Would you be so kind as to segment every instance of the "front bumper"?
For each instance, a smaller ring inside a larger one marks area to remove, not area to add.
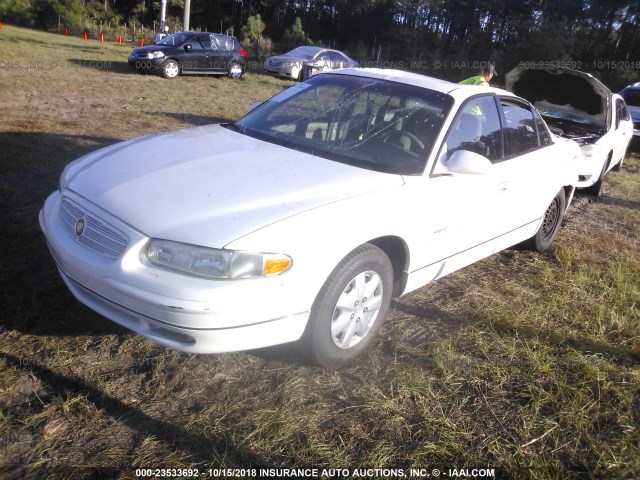
[[[263,62],[263,71],[268,74],[282,78],[297,79],[302,71],[306,68],[307,64],[303,62],[276,62],[272,64],[268,61]]]
[[[227,281],[215,281],[186,276],[156,268],[147,263],[143,253],[148,237],[71,192],[65,191],[64,200],[85,214],[87,224],[99,218],[101,231],[112,229],[127,238],[127,246],[123,253],[105,255],[92,245],[88,247],[65,225],[62,196],[57,191],[47,199],[40,213],[40,224],[64,282],[79,301],[109,319],[164,346],[192,353],[215,353],[253,349],[299,340],[304,330],[309,316],[309,309],[295,303],[295,287],[290,290],[283,276],[262,279]]]
[[[145,71],[151,71],[159,69],[165,61],[166,59],[165,57],[150,59],[146,56],[142,57],[138,57],[132,55],[128,57],[128,63],[129,67],[136,70]]]

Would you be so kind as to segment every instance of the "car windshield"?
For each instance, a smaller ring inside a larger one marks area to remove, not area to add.
[[[166,36],[157,43],[159,45],[172,46],[176,46],[180,45],[189,39],[190,35],[180,32]]]
[[[640,88],[635,89],[630,89],[626,90],[626,89],[621,92],[621,95],[626,102],[627,106],[636,107],[640,107]]]
[[[414,175],[423,173],[426,162],[453,102],[450,96],[427,89],[401,83],[358,76],[322,74],[284,90],[248,114],[230,127],[242,133],[273,143],[340,162],[382,172]]]
[[[571,112],[547,106],[536,105],[536,108],[548,124],[564,124],[568,123],[575,124],[581,127],[596,131],[599,131],[600,126],[592,122],[587,118],[576,113]]]

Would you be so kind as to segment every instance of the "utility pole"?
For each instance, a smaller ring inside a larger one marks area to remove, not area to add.
[[[190,7],[190,0],[185,0],[184,8],[183,27],[183,31],[189,31],[189,27]]]
[[[165,32],[166,20],[166,12],[167,0],[161,0],[160,24],[160,32],[163,33],[167,33]]]

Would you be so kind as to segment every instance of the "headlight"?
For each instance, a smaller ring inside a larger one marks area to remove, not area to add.
[[[595,158],[604,155],[604,149],[598,145],[593,144],[589,144],[581,147],[582,153],[585,159]]]
[[[160,58],[164,57],[166,55],[161,51],[157,51],[155,52],[151,52],[147,54],[147,56],[149,59],[153,59]]]
[[[153,239],[147,244],[146,257],[152,264],[189,275],[213,279],[237,279],[258,278],[276,275],[287,271],[292,264],[292,259],[285,254],[259,253],[207,248],[167,240]]]

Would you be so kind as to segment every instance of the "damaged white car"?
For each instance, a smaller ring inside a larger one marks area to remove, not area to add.
[[[545,120],[554,134],[576,141],[580,144],[584,158],[579,167],[579,188],[586,193],[599,196],[604,175],[610,170],[616,170],[620,168],[624,160],[628,146],[633,136],[633,124],[624,100],[620,95],[612,93],[604,84],[588,73],[566,68],[533,69],[524,64],[510,71],[505,78],[507,89],[533,103]]]
[[[488,87],[466,86],[399,71],[352,69],[317,75],[276,95],[236,122],[158,134],[113,145],[74,161],[62,172],[59,189],[45,201],[39,220],[63,280],[79,300],[106,317],[162,345],[191,353],[210,353],[254,349],[298,340],[309,360],[330,368],[352,363],[372,342],[383,321],[392,299],[522,241],[535,250],[546,251],[555,238],[577,182],[574,163],[581,155],[576,143],[552,136],[532,105],[508,92]]]

